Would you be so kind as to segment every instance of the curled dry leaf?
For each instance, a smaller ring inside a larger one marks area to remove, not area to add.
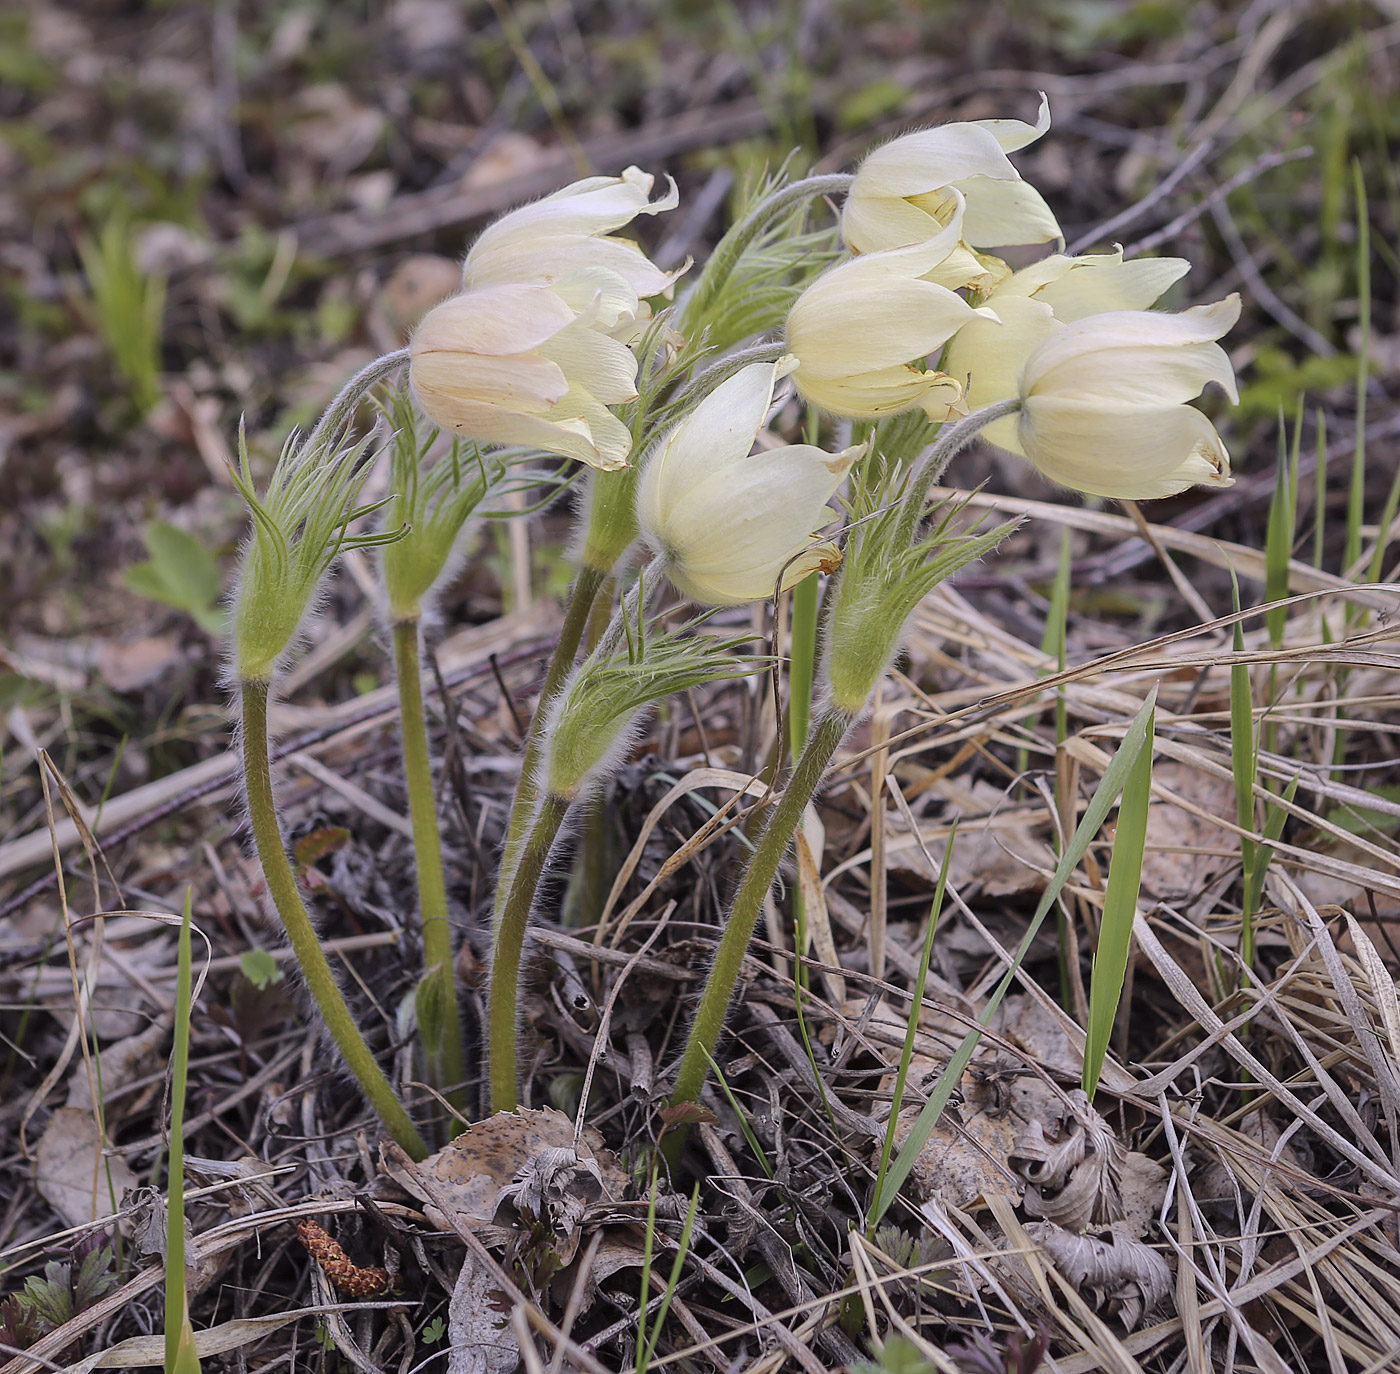
[[[1123,1219],[1124,1213],[1121,1188],[1124,1159],[1127,1153],[1103,1117],[1089,1103],[1082,1089],[1068,1093],[1068,1107],[1048,1129],[1040,1116],[1030,1119],[1017,1139],[1008,1163],[1026,1180],[1025,1210],[1077,1233]]]
[[[434,1181],[440,1194],[452,1200],[458,1219],[491,1241],[504,1239],[519,1213],[546,1222],[553,1230],[561,1261],[567,1264],[577,1248],[582,1215],[592,1203],[621,1201],[628,1180],[615,1154],[605,1148],[599,1131],[585,1126],[575,1151],[573,1121],[553,1108],[501,1113],[474,1125],[417,1167]],[[440,1230],[453,1229],[445,1216],[424,1195],[411,1177],[385,1165],[400,1183],[424,1203],[425,1216]]]
[[[1108,1239],[1075,1235],[1050,1221],[1028,1223],[1025,1231],[1044,1250],[1067,1280],[1100,1312],[1117,1319],[1128,1332],[1135,1329],[1168,1298],[1172,1288],[1172,1272],[1166,1260],[1148,1245],[1119,1237]]]

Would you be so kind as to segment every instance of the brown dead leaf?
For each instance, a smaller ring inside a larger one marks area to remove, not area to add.
[[[157,682],[183,664],[184,656],[179,637],[171,634],[145,636],[123,643],[106,641],[99,644],[96,654],[97,665],[105,684],[117,693],[134,692]]]
[[[448,1330],[449,1344],[447,1367],[448,1374],[513,1374],[520,1362],[520,1348],[509,1322],[510,1299],[469,1247],[466,1252],[450,1302]]]
[[[1200,895],[1209,883],[1237,861],[1218,851],[1238,850],[1238,839],[1223,828],[1162,798],[1151,802],[1142,871],[1142,892],[1164,901],[1185,901]],[[1212,816],[1234,820],[1236,803],[1232,783],[1178,761],[1166,760],[1154,767],[1154,782]]]
[[[1085,1296],[1086,1300],[1100,1313],[1116,1318],[1127,1332],[1136,1329],[1144,1319],[1166,1302],[1172,1290],[1172,1273],[1169,1264],[1157,1251],[1139,1242],[1123,1239],[1106,1239],[1076,1235],[1048,1221],[1028,1223],[1025,1228],[1028,1235],[1043,1248],[1066,1279]]]
[[[957,1123],[946,1110],[935,1125],[909,1174],[913,1193],[920,1201],[934,1197],[944,1206],[965,1210],[981,1203],[989,1194],[1019,1200],[1023,1187],[1006,1162],[1018,1135],[1019,1123],[1012,1117],[978,1111],[965,1122]],[[902,1147],[920,1111],[916,1106],[902,1112],[896,1132],[896,1145]]]
[[[112,1213],[120,1204],[124,1192],[137,1186],[137,1178],[121,1157],[104,1153],[104,1142],[90,1110],[64,1106],[53,1113],[38,1144],[35,1163],[35,1178],[38,1191],[70,1226],[83,1226]]]
[[[462,179],[461,190],[483,189],[527,174],[552,159],[549,151],[527,135],[516,131],[507,131],[494,138],[474,160],[470,169]]]
[[[628,1177],[614,1154],[604,1146],[601,1134],[594,1127],[584,1127],[576,1156],[573,1150],[574,1123],[552,1107],[497,1114],[472,1126],[418,1166],[452,1202],[458,1218],[474,1229],[494,1226],[503,1201],[514,1204],[528,1186],[530,1201],[561,1217],[572,1214],[564,1196],[555,1196],[574,1169],[584,1191],[596,1192],[593,1200],[621,1201]],[[438,1229],[453,1230],[447,1219],[406,1174],[395,1174],[401,1184],[425,1204],[425,1216]]]

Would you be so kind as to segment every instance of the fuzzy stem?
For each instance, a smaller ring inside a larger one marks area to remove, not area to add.
[[[731,905],[680,1064],[672,1104],[698,1102],[762,905],[805,811],[819,787],[829,763],[853,722],[852,715],[830,708],[817,720],[787,785],[762,830],[750,863]],[[667,1134],[663,1148],[678,1155],[684,1137],[678,1131]]]
[[[331,402],[301,448],[302,456],[314,455],[319,447],[329,447],[349,423],[365,394],[409,360],[410,349],[403,348],[382,356],[364,367],[350,379]]]
[[[285,849],[277,815],[269,761],[267,719],[269,684],[265,681],[241,682],[243,763],[250,821],[266,884],[306,982],[347,1068],[358,1082],[368,1102],[397,1144],[416,1162],[426,1158],[428,1150],[357,1027],[329,965],[301,896]]]
[[[1018,396],[979,409],[957,423],[944,429],[913,465],[896,538],[902,544],[910,544],[926,509],[928,488],[940,479],[949,463],[986,425],[1020,410],[1023,404]]]
[[[538,794],[535,777],[541,753],[545,708],[559,689],[572,666],[589,619],[593,604],[609,573],[586,563],[579,570],[574,582],[560,634],[548,667],[535,712],[526,735],[520,771],[510,813],[501,863],[498,871],[494,915],[499,920],[513,877],[518,852]]]
[[[443,862],[421,684],[419,619],[396,621],[392,628],[399,698],[404,772],[411,820],[426,976],[440,969],[447,993],[441,1022],[429,1030],[420,1025],[430,1086],[443,1090],[450,1105],[461,1114],[468,1110],[464,1084],[467,1076],[462,1037]]]
[[[517,1076],[517,1022],[518,986],[523,945],[535,894],[551,849],[569,807],[568,800],[549,793],[542,800],[521,846],[508,893],[495,926],[491,963],[488,1020],[491,1097],[493,1112],[514,1111],[518,1105]]]

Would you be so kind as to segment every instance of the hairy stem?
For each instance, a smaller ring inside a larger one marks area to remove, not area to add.
[[[284,846],[276,811],[269,758],[267,720],[269,684],[258,679],[241,683],[243,764],[251,826],[265,881],[309,990],[345,1063],[386,1130],[415,1162],[426,1158],[428,1150],[357,1027],[329,965],[301,896]]]
[[[762,830],[749,866],[731,905],[680,1064],[672,1101],[676,1105],[699,1100],[759,913],[794,834],[853,718],[844,711],[829,709],[817,720],[787,785]],[[684,1138],[680,1132],[670,1132],[663,1141],[669,1157],[678,1152]]]
[[[498,874],[494,913],[498,921],[513,878],[518,852],[538,795],[535,774],[539,762],[546,705],[557,692],[572,667],[595,600],[609,574],[585,563],[575,578],[560,634],[548,667],[536,709],[525,739],[520,772],[509,818],[503,854]]]
[[[517,1028],[518,986],[523,944],[538,884],[569,805],[567,799],[548,793],[541,801],[528,832],[521,843],[508,894],[499,911],[494,930],[491,965],[488,1017],[490,1085],[493,1112],[514,1111],[518,1103],[517,1080]]]
[[[332,401],[302,446],[302,456],[316,454],[318,447],[330,447],[350,422],[364,397],[375,385],[386,379],[409,360],[410,352],[407,347],[382,356],[364,367],[350,379]]]
[[[441,1017],[432,1026],[420,1026],[430,1085],[443,1092],[453,1108],[464,1115],[468,1107],[464,1085],[467,1076],[462,1038],[442,854],[421,683],[420,646],[420,622],[416,619],[396,621],[392,628],[399,698],[404,773],[410,811],[426,976],[440,975],[445,991]]]

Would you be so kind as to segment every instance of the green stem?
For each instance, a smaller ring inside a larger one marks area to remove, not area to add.
[[[817,721],[787,786],[763,829],[749,867],[736,894],[724,927],[680,1064],[672,1102],[676,1104],[698,1102],[762,905],[794,834],[853,718],[844,711],[829,708]],[[680,1132],[672,1132],[663,1144],[669,1159],[683,1142]]]
[[[421,683],[420,622],[416,619],[396,621],[392,628],[399,698],[404,771],[413,836],[419,910],[422,928],[425,977],[440,977],[443,991],[441,1017],[427,1027],[419,1021],[430,1085],[442,1091],[456,1112],[467,1112],[466,1074],[443,861]]]
[[[520,772],[509,818],[505,843],[497,880],[495,914],[498,921],[513,878],[518,851],[538,795],[535,776],[540,757],[546,704],[557,692],[572,667],[596,597],[607,579],[608,572],[584,563],[575,579],[560,634],[548,667],[536,709],[525,739]]]
[[[999,401],[972,413],[955,424],[945,426],[934,441],[913,465],[901,511],[896,539],[901,546],[911,544],[926,512],[929,488],[941,478],[949,463],[971,440],[983,428],[994,421],[1021,410],[1022,402],[1019,396]]]
[[[243,765],[251,825],[266,884],[309,989],[347,1068],[359,1083],[369,1103],[390,1135],[417,1162],[427,1157],[428,1150],[359,1031],[332,972],[302,899],[284,845],[278,822],[269,761],[267,720],[269,684],[261,679],[241,682]]]
[[[514,1111],[518,1104],[517,1077],[517,1016],[519,976],[524,939],[538,884],[569,805],[567,799],[548,793],[542,800],[529,831],[521,846],[508,894],[500,909],[494,932],[491,965],[488,1017],[490,1080],[493,1113]]]

